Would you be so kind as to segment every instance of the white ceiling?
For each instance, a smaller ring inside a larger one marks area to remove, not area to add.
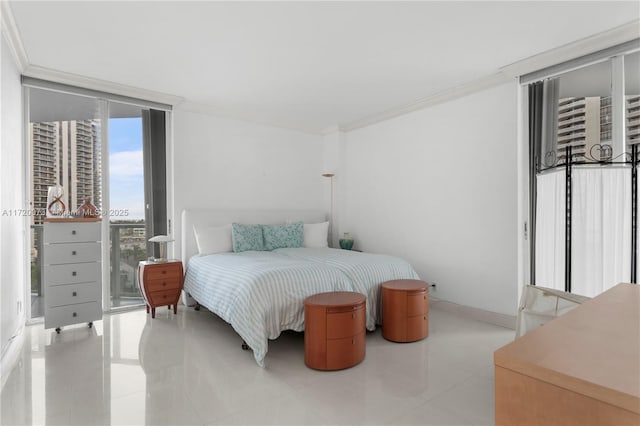
[[[183,97],[190,108],[203,108],[223,115],[319,133],[329,128],[346,125],[376,114],[411,103],[444,90],[494,74],[503,66],[638,19],[640,2],[481,2],[189,2],[181,1],[103,2],[11,1],[10,5],[30,64],[51,69]]]

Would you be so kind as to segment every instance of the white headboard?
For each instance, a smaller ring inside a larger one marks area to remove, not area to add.
[[[199,226],[221,226],[233,223],[252,224],[282,224],[289,222],[302,221],[306,223],[316,223],[328,220],[326,212],[319,210],[257,210],[209,209],[204,208],[200,209],[187,209],[182,211],[181,236],[181,259],[186,268],[188,259],[198,253],[193,229],[194,225]]]

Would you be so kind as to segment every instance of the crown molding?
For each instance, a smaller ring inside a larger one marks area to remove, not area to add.
[[[500,68],[501,72],[509,77],[514,78],[545,68],[599,51],[620,44],[631,41],[640,37],[640,18],[611,29],[558,47]]]
[[[308,134],[322,136],[324,133],[315,128],[293,125],[275,120],[267,120],[259,118],[253,115],[240,112],[234,112],[227,109],[201,103],[190,101],[183,101],[175,110],[215,116],[221,118],[245,122],[257,125],[279,128],[285,130],[293,131]]]
[[[513,80],[502,73],[495,73],[451,88],[440,91],[411,103],[376,114],[339,126],[341,131],[351,131],[406,114],[429,107],[447,102],[484,90],[504,84]]]
[[[8,1],[2,0],[0,3],[0,25],[1,31],[8,45],[12,55],[19,70],[21,73],[28,66],[29,62],[19,31],[15,22],[14,16]]]
[[[34,65],[28,65],[22,74],[25,76],[83,88],[125,96],[175,106],[183,102],[184,98],[177,96],[121,84],[57,70]]]
[[[337,125],[333,125],[335,126],[330,126],[323,129],[321,132],[322,135],[325,136],[337,133],[342,132],[342,129]]]

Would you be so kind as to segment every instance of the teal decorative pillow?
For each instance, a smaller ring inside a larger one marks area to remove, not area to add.
[[[303,222],[296,222],[296,223],[281,225],[262,225],[265,249],[269,251],[280,248],[295,248],[303,246],[304,238],[304,227]]]
[[[253,250],[256,251],[263,251],[264,247],[263,234],[261,225],[244,225],[233,223],[232,226],[232,232],[233,252],[241,252]]]

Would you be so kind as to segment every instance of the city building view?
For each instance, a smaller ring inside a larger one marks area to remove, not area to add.
[[[616,155],[607,148],[598,145],[610,145],[612,138],[612,120],[611,97],[573,97],[559,99],[558,107],[557,158],[559,163],[565,163],[567,148],[572,147],[573,162],[590,161],[600,161],[609,160]],[[631,152],[632,146],[640,142],[640,95],[626,96],[625,103],[626,127],[626,142],[627,152]],[[617,160],[625,160],[621,158]]]
[[[87,199],[102,213],[103,196],[102,187],[101,120],[93,119],[88,120],[45,122],[32,122],[29,126],[29,135],[31,147],[31,225],[32,229],[31,268],[32,318],[43,316],[43,298],[42,263],[43,242],[42,238],[43,222],[46,215],[48,191],[50,186],[61,185],[64,191],[63,201],[68,213],[74,213]],[[135,272],[139,261],[146,259],[146,240],[144,219],[140,217],[129,217],[125,215],[112,216],[101,214],[103,220],[109,220],[111,257],[111,294],[113,307],[141,303],[142,300],[137,285]],[[117,126],[119,119],[111,119],[108,126]],[[143,196],[138,203],[143,206],[144,201]],[[140,179],[138,185],[142,186],[144,182]],[[118,208],[123,206],[111,206]]]

